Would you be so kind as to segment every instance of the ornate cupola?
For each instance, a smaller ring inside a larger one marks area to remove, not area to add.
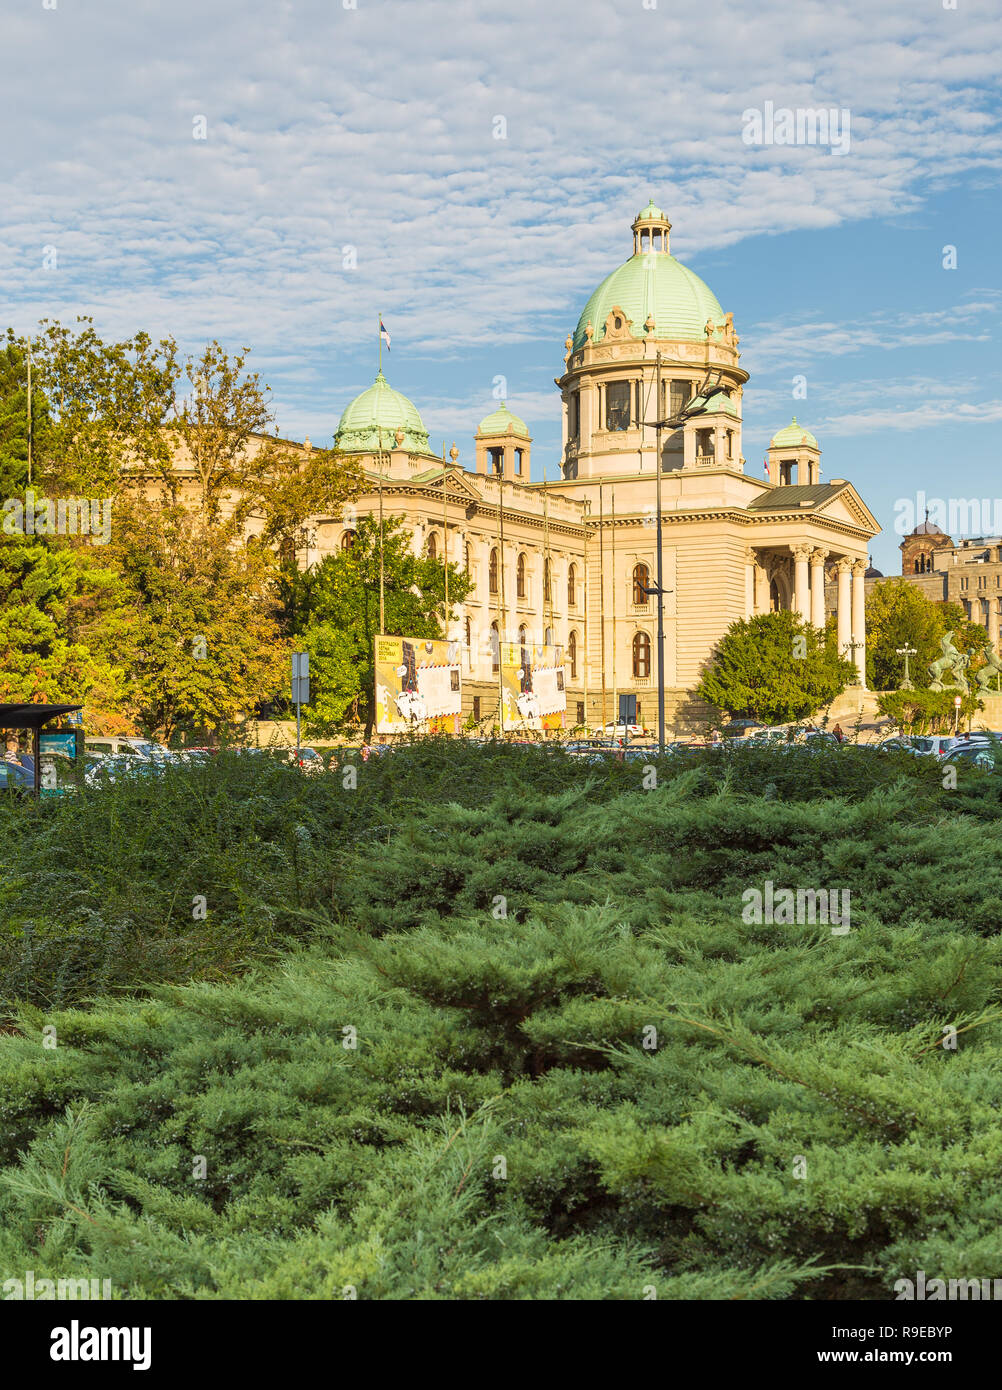
[[[669,254],[669,235],[672,225],[661,210],[650,201],[648,205],[640,211],[632,225],[634,240],[634,255],[652,253]]]

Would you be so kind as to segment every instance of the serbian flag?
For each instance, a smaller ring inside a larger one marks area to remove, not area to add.
[[[381,339],[385,342],[387,349],[390,350],[391,343],[390,336],[381,318],[380,317],[379,326]]]

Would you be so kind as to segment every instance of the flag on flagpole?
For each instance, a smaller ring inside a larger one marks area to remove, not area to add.
[[[387,349],[390,350],[391,343],[390,336],[380,316],[379,327],[381,340],[385,342]]]

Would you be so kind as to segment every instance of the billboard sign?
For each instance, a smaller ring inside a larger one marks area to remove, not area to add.
[[[376,731],[381,734],[410,732],[459,734],[461,726],[462,696],[461,671],[461,642],[381,635],[375,638]]]
[[[504,732],[534,731],[566,728],[566,688],[562,647],[553,645],[505,643],[501,645],[501,727]]]

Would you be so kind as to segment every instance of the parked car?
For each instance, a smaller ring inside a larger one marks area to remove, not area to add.
[[[321,773],[324,769],[324,761],[313,747],[300,747],[298,757],[295,748],[288,753],[288,760],[310,774]]]
[[[150,754],[143,750],[152,749],[152,745],[146,740],[137,738],[116,736],[85,738],[85,752],[115,757],[124,756],[148,761]]]
[[[610,722],[600,727],[599,733],[618,738],[641,736],[646,732],[642,726],[634,723],[627,724]]]
[[[999,755],[993,746],[985,742],[973,742],[960,746],[956,746],[950,749],[942,760],[944,764],[962,765],[966,764],[975,766],[982,770],[990,772],[994,770]]]
[[[163,764],[157,760],[142,758],[136,755],[122,753],[111,756],[104,756],[90,763],[84,774],[84,782],[91,787],[103,787],[127,778],[157,776],[163,772]]]
[[[725,739],[743,739],[767,728],[759,721],[748,719],[733,719],[723,726],[720,731],[721,737]]]
[[[34,784],[33,773],[19,764],[15,764],[5,760],[0,760],[0,792],[5,791],[14,794],[27,794],[32,792]]]
[[[900,735],[885,739],[878,745],[877,752],[906,751],[918,756],[930,756],[941,759],[956,745],[961,741],[955,735]]]

